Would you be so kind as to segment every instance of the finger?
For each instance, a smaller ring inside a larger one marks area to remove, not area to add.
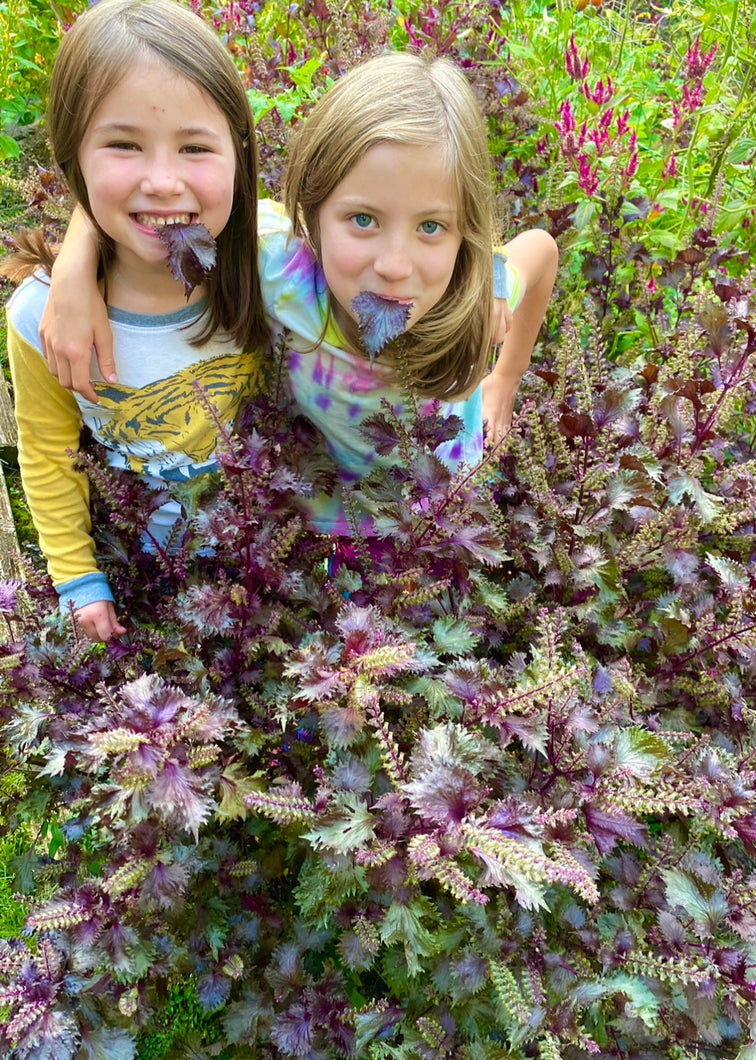
[[[108,617],[110,629],[110,636],[121,636],[126,634],[127,630],[119,621],[113,603],[108,603]]]
[[[69,389],[74,390],[87,400],[94,403],[98,403],[99,399],[93,387],[92,382],[89,376],[88,366],[80,366],[76,365],[71,371],[71,375]]]
[[[103,379],[111,383],[117,383],[117,376],[113,348],[112,332],[109,324],[106,319],[104,326],[95,329],[94,342],[97,361]]]

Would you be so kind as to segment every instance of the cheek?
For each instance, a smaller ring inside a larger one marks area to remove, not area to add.
[[[235,190],[235,168],[223,168],[213,173],[205,174],[202,181],[201,196],[204,213],[212,212],[213,226],[216,236],[228,221],[233,207]]]
[[[343,280],[357,277],[364,267],[367,256],[365,250],[358,242],[343,238],[333,238],[322,241],[321,249],[321,255],[327,282],[329,272]]]

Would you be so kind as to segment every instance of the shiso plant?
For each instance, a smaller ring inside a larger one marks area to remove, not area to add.
[[[235,434],[222,439],[219,475],[179,491],[188,527],[165,553],[144,554],[138,534],[156,497],[88,452],[83,457],[96,490],[100,551],[133,624],[124,641],[93,647],[58,614],[46,580],[30,567],[26,585],[0,585],[0,714],[6,783],[1,811],[9,830],[29,840],[10,862],[26,913],[25,931],[0,942],[0,1053],[16,1060],[205,1058],[411,1060],[585,1060],[752,1060],[756,1052],[756,712],[756,325],[750,192],[725,114],[747,118],[749,70],[738,68],[739,22],[704,41],[673,5],[634,27],[630,4],[548,11],[546,30],[527,4],[446,3],[373,13],[314,4],[284,16],[277,5],[235,5],[213,13],[253,84],[269,149],[271,187],[280,158],[274,145],[327,77],[387,39],[420,45],[464,61],[488,112],[506,216],[547,224],[562,242],[563,276],[511,435],[479,467],[452,476],[432,453],[454,425],[418,412],[410,429],[387,412],[366,426],[373,445],[395,462],[358,486],[378,515],[379,541],[335,542],[307,531],[300,498],[331,486],[336,473],[315,430],[288,405],[281,364]],[[713,88],[732,73],[733,96],[714,104]],[[326,57],[308,67],[307,31]],[[651,58],[630,48],[631,33],[645,34]],[[551,64],[541,99],[535,63]]]

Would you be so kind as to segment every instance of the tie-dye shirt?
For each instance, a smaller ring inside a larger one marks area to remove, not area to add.
[[[322,271],[306,244],[291,235],[290,223],[279,204],[267,199],[259,203],[258,227],[261,286],[267,315],[287,330],[289,382],[291,394],[301,412],[322,432],[337,465],[344,488],[356,483],[374,467],[393,463],[395,458],[378,455],[358,427],[365,419],[384,412],[383,401],[387,400],[397,416],[407,415],[391,369],[349,351],[339,328],[331,318],[323,340],[316,347],[328,314],[328,293]],[[442,416],[458,415],[463,425],[458,435],[437,448],[436,454],[453,472],[463,465],[474,466],[481,460],[483,447],[482,393],[480,385],[468,399],[441,403]],[[326,534],[349,535],[352,531],[339,491],[332,496],[319,495],[307,502],[311,527]],[[516,270],[508,262],[503,266],[507,297],[514,308],[519,298],[520,282]],[[371,531],[366,517],[362,530]]]

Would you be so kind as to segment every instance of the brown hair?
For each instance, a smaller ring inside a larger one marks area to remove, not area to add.
[[[422,395],[452,399],[468,393],[483,378],[489,366],[493,334],[493,298],[492,253],[494,238],[494,198],[486,129],[478,103],[464,75],[449,61],[440,59],[430,62],[415,53],[382,53],[348,72],[316,103],[290,147],[285,182],[285,203],[295,234],[306,240],[320,258],[319,208],[365,153],[375,145],[386,142],[424,147],[442,146],[458,198],[458,224],[462,237],[451,281],[440,301],[403,337],[408,354],[409,383]]]
[[[238,70],[217,36],[199,17],[170,0],[103,0],[80,16],[62,39],[53,69],[47,118],[54,156],[75,198],[92,217],[85,183],[78,163],[78,152],[87,128],[100,102],[142,57],[156,58],[195,84],[214,102],[228,122],[234,146],[236,166],[232,212],[226,225],[217,238],[217,263],[207,282],[208,296],[207,322],[196,344],[206,342],[219,327],[230,334],[241,348],[257,346],[269,342],[259,285],[257,258],[257,172],[254,123]],[[101,232],[103,262],[106,267],[113,248]]]

